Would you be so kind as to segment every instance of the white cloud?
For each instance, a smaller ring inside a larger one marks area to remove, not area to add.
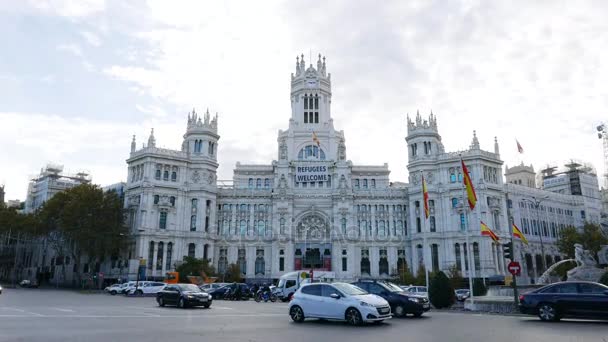
[[[102,42],[101,38],[96,34],[92,32],[88,31],[82,31],[80,33],[85,40],[91,45],[95,47],[97,47],[101,46]]]
[[[85,17],[102,12],[105,8],[105,0],[27,0],[27,5],[28,5],[44,13],[52,15],[57,15],[66,17],[79,18]]]
[[[83,57],[83,53],[81,48],[77,45],[73,44],[62,44],[58,46],[57,45],[57,50],[61,51],[65,51],[79,57]]]

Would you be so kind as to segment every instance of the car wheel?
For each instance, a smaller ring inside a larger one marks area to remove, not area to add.
[[[202,306],[206,309],[209,309],[211,304],[207,303],[209,304],[205,304]]]
[[[294,322],[299,323],[303,322],[305,318],[304,315],[303,311],[298,305],[294,306],[290,309],[290,316]]]
[[[117,291],[115,290],[113,290],[111,291],[110,292],[111,295],[116,295],[117,293]]]
[[[554,305],[547,303],[541,303],[538,310],[538,315],[541,320],[544,321],[558,321],[559,317],[556,309]]]
[[[180,298],[179,302],[178,303],[178,307],[181,308],[186,308],[186,304],[183,298]]]
[[[350,308],[346,311],[345,318],[348,324],[355,326],[360,325],[362,322],[362,318],[360,312],[356,309],[354,308]]]
[[[423,313],[421,312],[417,312],[413,313],[413,315],[414,317],[419,318],[421,317]]]
[[[158,304],[160,307],[164,307],[165,305],[164,299],[161,296],[158,300]]]
[[[138,290],[134,292],[136,293],[134,294],[139,295],[143,295],[143,291],[142,290]]]
[[[404,317],[405,315],[405,310],[403,306],[399,305],[395,307],[394,312],[395,316],[398,317]]]

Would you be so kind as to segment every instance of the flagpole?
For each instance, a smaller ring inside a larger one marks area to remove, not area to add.
[[[463,213],[465,217],[464,225],[465,231],[466,251],[466,261],[468,268],[468,272],[467,272],[469,283],[469,287],[471,304],[474,304],[473,281],[472,274],[473,267],[472,269],[471,265],[471,260],[472,256],[470,252],[471,251],[469,239],[469,235],[468,226],[469,228],[467,211],[465,203],[466,194],[465,196],[466,191],[464,181],[464,169],[461,168],[462,173],[463,177],[462,182],[462,191],[463,197],[462,199]],[[461,166],[463,163],[462,154],[459,154],[461,163]]]
[[[424,196],[424,173],[422,169],[421,172],[422,194],[423,224],[422,230],[423,236],[423,256],[425,271],[425,285],[427,289],[427,294],[429,287],[429,275],[428,260],[428,256],[426,252],[427,248],[427,225],[426,220],[427,222],[426,211],[426,202]],[[428,193],[428,188],[427,191]]]

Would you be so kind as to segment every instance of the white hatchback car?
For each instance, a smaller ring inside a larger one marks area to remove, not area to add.
[[[307,318],[316,318],[338,320],[344,320],[353,325],[359,325],[365,322],[379,322],[391,318],[391,310],[388,302],[384,299],[376,295],[370,294],[358,287],[347,283],[314,283],[301,286],[294,295],[289,305],[289,313],[293,321],[298,323],[303,321]]]
[[[168,284],[161,282],[147,282],[142,284],[141,281],[139,285],[140,286],[130,288],[129,293],[130,294],[142,295],[143,294],[155,294],[162,290]]]

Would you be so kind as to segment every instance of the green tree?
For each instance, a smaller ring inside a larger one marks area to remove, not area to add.
[[[210,264],[208,259],[203,258],[199,259],[192,257],[186,256],[181,264],[176,268],[176,272],[179,272],[180,282],[189,283],[187,276],[195,276],[210,277],[215,276],[215,271],[214,266]]]
[[[451,284],[454,289],[458,289],[463,287],[464,281],[461,271],[458,268],[456,264],[453,264],[453,265],[449,267],[446,274],[449,278]]]
[[[485,284],[484,283],[483,279],[476,278],[473,282],[473,296],[485,296],[487,293],[487,288]]]
[[[428,291],[429,295],[429,299],[435,308],[444,308],[449,307],[454,304],[455,300],[455,293],[449,278],[443,272],[439,271],[431,278]]]
[[[560,252],[570,258],[575,258],[575,251],[574,244],[578,243],[582,245],[584,249],[589,250],[594,257],[596,256],[602,245],[608,244],[608,238],[603,233],[600,226],[588,223],[584,225],[582,231],[574,227],[567,227],[560,233],[557,241],[557,245]]]
[[[224,282],[240,282],[242,281],[240,269],[239,265],[232,263],[233,264],[229,264],[224,275]]]
[[[62,253],[70,254],[76,265],[76,279],[80,284],[82,277],[83,262],[93,265],[103,261],[105,257],[119,254],[127,242],[127,229],[124,224],[123,203],[115,191],[105,192],[96,185],[84,184],[58,193],[45,203],[39,214],[41,225],[54,248],[60,249]]]
[[[416,280],[414,276],[411,272],[408,265],[404,262],[401,266],[401,268],[397,269],[393,272],[396,276],[394,280],[394,282],[399,284],[408,285],[415,284]]]
[[[424,265],[419,265],[416,275],[414,283],[414,285],[421,286],[426,286],[426,270]]]

